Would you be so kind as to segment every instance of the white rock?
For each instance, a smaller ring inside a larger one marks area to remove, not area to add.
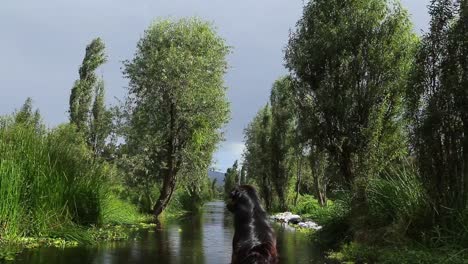
[[[290,212],[283,212],[285,213],[280,213],[275,215],[272,217],[274,220],[286,223],[288,223],[292,221],[299,221],[301,217],[299,215],[295,215]]]
[[[301,222],[297,225],[303,228],[313,229],[315,230],[319,230],[323,227],[320,226],[316,223],[312,221],[308,221],[304,222]]]

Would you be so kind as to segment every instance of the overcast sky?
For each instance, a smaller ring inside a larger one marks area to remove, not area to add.
[[[302,14],[303,0],[239,0],[235,1],[221,0],[77,0],[73,1],[55,0],[28,1],[20,0],[2,0],[0,12],[0,115],[11,113],[21,105],[28,96],[32,98],[36,107],[40,109],[44,119],[50,127],[68,120],[67,110],[70,90],[74,82],[78,77],[78,68],[83,58],[86,45],[95,37],[102,37],[107,47],[108,63],[98,71],[103,76],[106,84],[108,104],[116,103],[115,98],[123,98],[128,81],[123,78],[121,72],[121,61],[132,58],[138,40],[151,21],[158,17],[171,17],[198,16],[214,23],[219,33],[233,49],[233,53],[229,56],[230,70],[226,76],[226,84],[229,88],[228,95],[231,105],[232,118],[226,129],[226,141],[222,143],[215,157],[215,167],[223,171],[233,163],[235,159],[240,159],[243,148],[243,130],[261,106],[267,102],[271,85],[276,78],[287,73],[283,66],[283,50],[287,42],[289,32]],[[430,0],[402,0],[403,5],[409,9],[417,32],[427,28],[428,18],[426,6]]]

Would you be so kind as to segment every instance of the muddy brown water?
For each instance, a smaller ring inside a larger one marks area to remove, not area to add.
[[[24,251],[12,262],[20,264],[89,264],[128,264],[132,263],[139,264],[179,264],[200,264],[204,263],[211,264],[225,264],[230,263],[232,245],[233,229],[232,216],[225,208],[224,202],[220,201],[206,203],[202,214],[189,216],[167,223],[162,227],[136,231],[132,234],[130,239],[125,241],[104,243],[93,247],[80,247],[60,249],[56,248],[42,248]],[[278,243],[278,249],[280,256],[280,263],[292,264],[303,263],[323,263],[322,254],[315,250],[308,235],[280,225],[274,224]]]

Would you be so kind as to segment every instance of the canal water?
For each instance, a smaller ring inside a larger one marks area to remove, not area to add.
[[[28,250],[18,255],[14,262],[20,264],[106,264],[132,264],[166,264],[200,264],[204,263],[211,264],[225,264],[230,263],[231,252],[232,248],[233,226],[232,216],[225,208],[224,201],[206,203],[202,214],[190,216],[167,223],[163,227],[136,231],[129,240],[118,242],[111,242],[92,247],[81,247],[61,249],[55,248],[43,248]],[[309,263],[323,263],[320,253],[314,250],[307,234],[297,232],[293,229],[274,224],[274,227],[277,235],[278,249],[280,256],[280,263],[292,264]]]

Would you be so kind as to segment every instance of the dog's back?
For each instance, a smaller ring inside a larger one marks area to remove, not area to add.
[[[261,205],[255,189],[249,185],[242,185],[234,189],[231,193],[231,200],[227,207],[234,215],[235,234],[233,241],[233,247],[232,264],[273,264],[278,262],[276,247],[276,239],[273,231],[268,221],[266,212]]]

